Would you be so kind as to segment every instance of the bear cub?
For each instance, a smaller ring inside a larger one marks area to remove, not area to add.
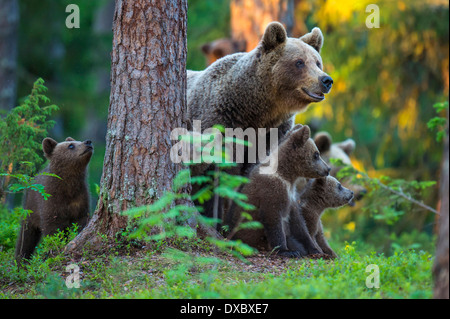
[[[276,251],[278,255],[289,257],[299,257],[301,252],[288,249],[286,238],[290,234],[285,222],[291,215],[291,205],[296,199],[296,180],[301,177],[308,178],[317,178],[328,176],[330,168],[321,158],[318,150],[310,135],[310,130],[308,126],[297,125],[275,151],[268,156],[273,158],[256,166],[250,173],[250,181],[241,188],[240,192],[246,195],[249,203],[257,208],[250,212],[254,220],[262,223],[264,229],[243,229],[236,232],[234,238],[239,239],[251,246],[264,250],[268,248]],[[241,215],[242,209],[233,203],[225,216],[225,224],[232,233],[242,220]],[[309,233],[301,219],[298,223],[302,228],[299,232],[305,236]],[[303,243],[309,241],[310,246],[315,246],[310,237],[300,239]],[[270,171],[267,163],[277,163],[276,170]],[[294,218],[298,216],[294,214]]]
[[[315,244],[317,244],[323,253],[333,258],[337,257],[336,253],[332,250],[323,234],[323,227],[320,218],[326,208],[337,208],[343,206],[352,202],[354,196],[354,192],[344,187],[337,179],[332,176],[328,176],[324,178],[320,178],[309,181],[307,187],[300,196],[299,203],[296,210],[292,210],[290,215],[301,215],[305,222],[309,233]],[[296,241],[297,238],[288,238],[288,248],[294,250],[302,250],[302,241]],[[290,223],[291,233],[295,229],[303,227],[294,223]]]
[[[51,235],[60,230],[70,227],[73,223],[77,223],[80,230],[86,226],[89,215],[89,195],[86,178],[86,169],[93,153],[93,146],[90,140],[82,142],[69,137],[64,142],[58,143],[51,138],[45,138],[42,143],[44,154],[49,161],[49,165],[42,172],[54,174],[61,178],[39,174],[36,178],[36,183],[44,186],[46,193],[52,195],[46,200],[36,191],[30,190],[26,192],[24,200],[24,209],[33,211],[22,223],[20,233],[17,240],[15,255],[18,265],[24,259],[29,259],[42,236]]]
[[[350,157],[355,149],[356,145],[355,141],[349,138],[344,141],[338,142],[333,142],[331,135],[327,132],[317,132],[313,139],[321,154],[321,157],[330,165],[330,158],[338,159],[342,161],[344,165],[348,165],[352,166],[352,162]],[[343,185],[353,191],[355,195],[354,198],[355,200],[359,200],[363,198],[367,191],[364,187],[358,185],[352,184],[347,181],[341,181]],[[341,167],[331,165],[331,170],[330,175],[336,177]]]

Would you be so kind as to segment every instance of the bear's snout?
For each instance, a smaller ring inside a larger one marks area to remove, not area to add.
[[[328,76],[323,76],[319,78],[321,85],[321,89],[323,93],[328,93],[331,89],[333,83],[333,79],[330,76],[326,75]]]

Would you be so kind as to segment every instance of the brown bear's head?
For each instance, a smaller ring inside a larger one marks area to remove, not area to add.
[[[319,149],[321,156],[327,163],[330,163],[330,158],[338,159],[342,161],[345,165],[352,165],[350,157],[354,150],[356,145],[354,140],[350,138],[344,141],[336,143],[332,143],[332,138],[328,132],[318,132],[314,137],[314,141]],[[344,185],[354,191],[356,200],[360,200],[364,195],[367,191],[364,187],[357,185],[353,185],[344,180]],[[331,165],[331,170],[330,175],[336,177],[337,173],[342,167]]]
[[[331,77],[323,71],[323,65],[320,53],[323,42],[323,35],[319,28],[315,28],[309,33],[299,38],[293,38],[287,37],[286,31],[282,24],[275,22],[271,22],[267,27],[260,43],[257,49],[261,63],[261,76],[266,76],[271,82],[271,86],[274,92],[279,105],[284,109],[292,113],[302,111],[312,102],[318,102],[324,100],[324,95],[330,91],[333,81]]]
[[[329,208],[336,208],[348,204],[352,203],[353,198],[354,194],[351,190],[343,186],[337,179],[332,176],[328,176],[324,178],[319,178],[312,181],[311,187],[304,193],[308,198],[308,202],[312,201],[322,209]]]
[[[318,178],[328,176],[330,168],[320,156],[320,154],[314,142],[310,137],[310,128],[307,126],[300,126],[295,127],[285,140],[280,146],[279,153],[279,169],[283,170],[287,173],[296,178],[300,177],[311,178]]]
[[[50,161],[50,166],[60,172],[74,173],[84,171],[93,153],[93,146],[91,141],[87,140],[83,142],[74,140],[73,138],[69,137],[63,142],[59,143],[53,139],[48,137],[43,140],[42,144],[45,157]]]

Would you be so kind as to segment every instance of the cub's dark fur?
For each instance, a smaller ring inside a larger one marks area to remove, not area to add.
[[[23,258],[29,259],[42,236],[54,234],[58,229],[63,230],[76,222],[81,230],[87,223],[89,215],[89,194],[86,179],[86,169],[93,152],[93,144],[88,140],[83,142],[75,140],[69,137],[64,142],[58,143],[50,138],[45,138],[42,144],[45,157],[49,160],[49,165],[42,171],[58,175],[61,179],[51,176],[39,175],[36,179],[36,184],[42,184],[45,188],[45,192],[51,195],[46,201],[38,192],[30,190],[25,194],[24,209],[33,211],[22,223],[16,246],[15,257],[19,264]]]
[[[299,177],[314,178],[328,176],[330,168],[320,157],[316,146],[310,136],[310,130],[308,126],[297,126],[287,136],[276,151],[268,156],[278,158],[267,163],[277,162],[277,170],[273,173],[268,172],[268,166],[266,162],[260,164],[253,169],[250,174],[250,180],[240,191],[248,197],[248,202],[256,207],[255,211],[250,212],[254,220],[260,221],[265,229],[244,229],[236,232],[235,237],[256,248],[264,250],[268,248],[277,250],[278,254],[290,257],[302,256],[302,252],[289,250],[286,241],[286,236],[290,236],[290,231],[285,225],[285,221],[289,218],[291,210],[291,204],[296,202],[296,193],[295,182]],[[225,216],[225,223],[231,231],[240,223],[242,209],[233,204]],[[314,246],[304,225],[302,232],[306,238],[301,239],[310,241],[310,246]],[[297,219],[301,222],[301,217]]]
[[[300,196],[299,204],[296,209],[291,211],[291,216],[297,216],[294,218],[302,218],[305,220],[309,235],[318,246],[322,252],[332,257],[337,257],[336,253],[332,250],[323,234],[323,227],[320,218],[326,208],[335,208],[349,204],[352,200],[354,195],[353,191],[343,187],[337,179],[331,176],[326,176],[328,177],[315,179],[309,182],[305,190]],[[290,244],[288,248],[295,250],[300,250],[303,248],[297,244],[299,243],[303,244],[301,240],[297,242],[294,240],[288,240]],[[294,223],[290,223],[291,232],[296,229],[303,227]]]

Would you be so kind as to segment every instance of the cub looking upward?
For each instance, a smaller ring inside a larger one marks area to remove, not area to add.
[[[90,140],[82,142],[68,137],[64,142],[58,143],[50,138],[45,138],[42,144],[45,157],[50,161],[44,172],[54,174],[61,178],[57,178],[52,176],[40,175],[36,178],[36,183],[44,186],[45,192],[51,195],[46,201],[37,191],[30,190],[25,194],[24,209],[33,211],[22,223],[16,246],[15,256],[18,263],[24,258],[28,260],[42,236],[54,234],[58,229],[63,230],[76,222],[81,230],[87,223],[89,215],[89,194],[86,181],[86,169],[93,152],[93,146]]]

